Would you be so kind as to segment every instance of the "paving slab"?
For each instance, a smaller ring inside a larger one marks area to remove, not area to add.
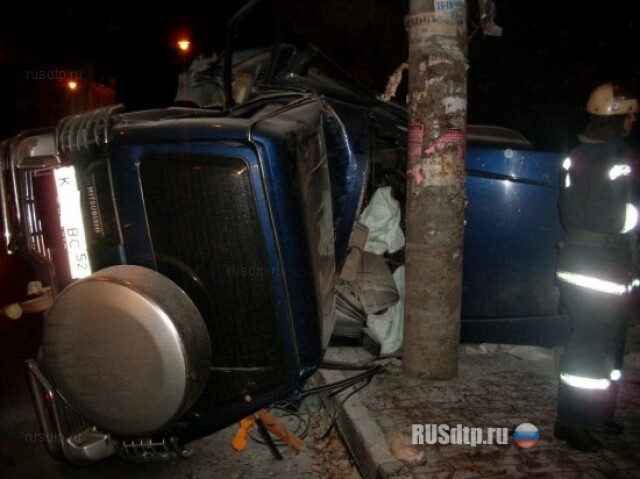
[[[364,479],[409,478],[543,477],[640,478],[640,326],[636,321],[628,327],[627,349],[616,418],[625,425],[625,432],[619,436],[599,436],[606,447],[597,453],[582,453],[553,438],[559,360],[563,348],[516,347],[505,345],[460,345],[458,377],[450,380],[423,380],[404,377],[400,358],[378,360],[360,346],[332,346],[327,353],[326,360],[352,364],[385,364],[384,372],[376,375],[367,386],[347,398],[348,390],[331,398],[337,416],[336,423]],[[428,427],[446,426],[450,443],[414,444],[421,437],[431,443],[431,437],[413,435],[413,424]],[[526,449],[517,445],[513,438],[513,431],[523,423],[533,424],[539,431],[540,439],[534,446]],[[320,370],[312,380],[317,383],[330,383],[354,375],[351,371]],[[451,444],[455,429],[463,430],[469,428],[469,440],[460,435],[462,444]],[[507,427],[506,443],[503,437],[493,435]],[[479,444],[472,445],[471,437],[478,439],[479,433],[483,435]]]

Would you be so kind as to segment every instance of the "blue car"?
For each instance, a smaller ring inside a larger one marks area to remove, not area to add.
[[[63,118],[56,127],[24,132],[0,144],[0,189],[4,234],[9,251],[26,257],[42,285],[40,303],[45,316],[41,354],[26,364],[36,411],[50,455],[73,464],[87,464],[115,454],[133,462],[183,456],[189,443],[226,427],[280,399],[296,397],[319,366],[332,338],[358,335],[365,324],[336,324],[336,281],[347,256],[351,231],[374,189],[390,184],[401,202],[406,151],[406,112],[403,106],[386,102],[351,82],[327,74],[314,63],[321,53],[279,44],[272,48],[201,59],[182,79],[175,106],[128,113],[122,104]],[[467,132],[467,219],[464,254],[463,341],[512,342],[530,344],[561,342],[566,322],[554,282],[555,246],[561,235],[555,209],[559,155],[534,151],[526,139],[506,129],[470,125]]]
[[[462,342],[485,342],[555,346],[564,344],[569,334],[569,319],[563,309],[555,279],[557,245],[563,234],[557,214],[558,172],[563,156],[557,153],[535,151],[530,146],[509,144],[508,134],[503,134],[502,138],[480,129],[481,143],[475,143],[469,135],[466,162],[466,191],[469,203],[465,216],[462,313]]]

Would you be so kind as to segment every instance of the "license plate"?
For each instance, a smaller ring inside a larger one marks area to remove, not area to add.
[[[74,166],[58,168],[54,170],[59,205],[60,223],[69,260],[69,265],[72,278],[77,279],[85,277],[91,274],[84,227],[80,202],[80,192],[78,191]]]

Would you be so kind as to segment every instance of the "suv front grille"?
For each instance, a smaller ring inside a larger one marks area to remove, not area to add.
[[[174,281],[192,298],[204,317],[211,339],[213,354],[213,365],[209,391],[203,395],[208,400],[207,409],[231,401],[244,400],[244,396],[258,394],[282,385],[286,379],[284,343],[278,321],[278,313],[272,278],[275,274],[270,268],[248,167],[243,159],[224,157],[202,157],[171,155],[149,155],[142,158],[140,172],[149,230],[159,271]]]

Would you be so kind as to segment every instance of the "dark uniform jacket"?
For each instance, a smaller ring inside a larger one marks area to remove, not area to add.
[[[566,233],[565,240],[560,246],[558,270],[575,273],[628,285],[631,278],[637,271],[637,225],[633,231],[621,234],[625,224],[628,203],[640,207],[640,157],[637,152],[631,149],[623,139],[604,142],[583,142],[569,153],[570,168],[563,170],[559,203],[561,221]]]

